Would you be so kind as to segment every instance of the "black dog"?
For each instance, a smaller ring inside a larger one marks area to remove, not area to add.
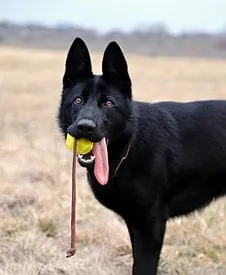
[[[164,102],[152,104],[132,100],[131,80],[128,73],[126,60],[120,48],[116,42],[111,42],[107,47],[104,53],[102,65],[103,74],[99,76],[92,73],[90,55],[84,42],[76,37],[67,56],[65,72],[63,79],[63,90],[59,116],[60,127],[65,135],[69,133],[77,139],[84,138],[94,142],[94,149],[86,155],[78,155],[78,160],[81,165],[87,167],[89,183],[96,197],[103,205],[119,214],[125,221],[130,235],[134,259],[133,270],[133,275],[157,275],[157,268],[164,237],[165,229],[167,220],[176,216],[188,214],[195,210],[201,209],[206,206],[214,199],[226,194],[226,101],[203,101],[186,103]]]

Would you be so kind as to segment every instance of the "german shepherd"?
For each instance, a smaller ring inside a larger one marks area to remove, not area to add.
[[[70,48],[66,59],[65,72],[63,78],[63,90],[58,117],[59,125],[65,136],[68,132],[77,139],[84,138],[94,143],[93,151],[84,155],[78,154],[78,162],[87,169],[88,182],[97,200],[102,204],[122,217],[127,226],[131,241],[133,256],[133,275],[156,275],[161,250],[163,243],[167,220],[182,215],[186,215],[196,210],[200,210],[216,199],[226,194],[226,101],[220,100],[197,101],[184,103],[176,102],[161,102],[157,103],[139,102],[132,99],[132,86],[125,57],[119,45],[115,42],[109,43],[104,52],[102,64],[102,75],[93,74],[89,52],[83,40],[76,38]]]

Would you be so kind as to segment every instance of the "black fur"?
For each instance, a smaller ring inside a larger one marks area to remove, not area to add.
[[[96,127],[82,136],[96,142],[100,141],[104,136],[108,138],[108,152],[110,171],[110,178],[107,185],[101,186],[96,180],[93,173],[93,168],[88,167],[88,180],[96,198],[105,206],[120,215],[127,225],[131,240],[134,260],[133,269],[133,275],[157,275],[157,268],[165,231],[167,220],[176,216],[188,214],[195,210],[201,209],[217,198],[226,194],[226,101],[199,101],[186,103],[168,102],[163,102],[152,104],[132,100],[131,81],[128,73],[126,61],[120,48],[115,42],[110,42],[105,51],[102,65],[103,75],[97,76],[92,73],[90,57],[87,47],[81,39],[76,38],[69,51],[67,58],[63,86],[62,100],[59,112],[59,124],[65,136],[68,128],[77,139],[83,135],[77,131],[78,121],[82,119],[94,122]],[[120,167],[116,176],[113,175],[115,168],[127,149],[130,143],[131,147],[127,158]],[[103,104],[109,99],[113,102],[113,107],[107,107]],[[82,104],[74,104],[73,100],[79,96],[82,100]]]

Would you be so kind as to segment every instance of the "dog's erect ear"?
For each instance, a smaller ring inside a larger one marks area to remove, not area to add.
[[[129,78],[127,63],[122,51],[118,44],[116,42],[113,42],[109,43],[104,53],[102,64],[102,68],[103,76],[110,80],[123,82],[130,86],[131,86],[130,76]]]
[[[91,61],[88,49],[86,45],[82,39],[78,38],[76,38],[73,42],[69,50],[66,60],[65,68],[65,72],[63,82],[64,85],[71,82],[75,82],[83,78],[88,78],[92,77],[92,72]]]

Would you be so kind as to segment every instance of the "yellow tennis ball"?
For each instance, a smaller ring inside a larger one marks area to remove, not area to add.
[[[93,148],[93,142],[90,141],[82,138],[80,139],[78,139],[77,142],[77,153],[81,154],[82,155],[89,153]]]
[[[76,149],[77,153],[81,154],[82,155],[89,153],[93,148],[93,142],[90,141],[82,138],[77,140],[77,144]],[[73,151],[74,145],[74,137],[73,137],[69,134],[67,134],[66,140],[66,144],[68,148],[72,151]]]
[[[66,140],[66,144],[69,149],[69,150],[73,151],[74,145],[74,137],[67,133]]]

